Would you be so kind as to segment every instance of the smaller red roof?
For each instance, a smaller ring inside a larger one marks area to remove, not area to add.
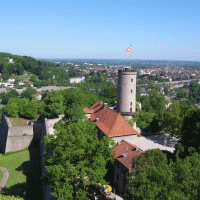
[[[92,113],[90,109],[86,108],[83,109],[86,114],[91,114]]]
[[[117,145],[114,149],[116,153],[115,158],[123,165],[128,169],[132,169],[133,167],[132,163],[132,159],[134,155],[138,157],[141,153],[142,152],[143,152],[142,150],[138,148],[134,145],[124,140],[123,141],[122,139],[121,144]]]

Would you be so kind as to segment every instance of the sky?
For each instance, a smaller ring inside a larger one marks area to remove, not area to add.
[[[115,0],[16,0],[0,0],[0,52],[5,52],[17,55],[24,55],[39,58],[85,58],[108,59],[128,59],[173,60],[179,60],[200,61],[200,0],[127,0],[123,1]],[[132,45],[132,51],[131,55],[126,54],[126,48]]]

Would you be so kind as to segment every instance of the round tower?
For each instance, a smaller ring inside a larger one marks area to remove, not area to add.
[[[127,120],[131,119],[132,115],[135,113],[136,99],[136,77],[137,73],[136,71],[129,68],[126,68],[122,70],[118,70],[118,83],[117,102],[117,109],[124,117]]]

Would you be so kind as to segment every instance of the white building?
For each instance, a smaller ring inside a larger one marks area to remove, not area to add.
[[[15,82],[16,78],[15,80],[15,77],[10,77],[8,80],[8,82]]]
[[[85,79],[85,77],[83,76],[81,77],[73,77],[69,78],[69,82],[72,83],[79,83],[84,81]]]
[[[14,62],[12,58],[10,60],[9,58],[9,63],[12,63],[13,65]]]

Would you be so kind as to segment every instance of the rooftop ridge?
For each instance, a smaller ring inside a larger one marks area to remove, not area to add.
[[[112,132],[116,123],[119,113],[118,112],[115,118],[114,123],[112,127],[109,135],[111,135]]]

